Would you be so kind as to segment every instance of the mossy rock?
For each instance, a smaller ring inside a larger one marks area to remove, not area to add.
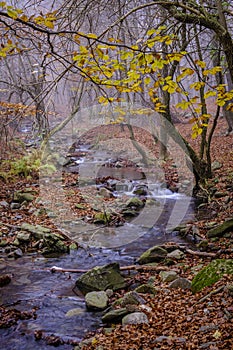
[[[120,271],[119,264],[115,263],[112,263],[101,267],[97,266],[90,270],[84,274],[76,281],[76,285],[84,295],[85,294],[92,291],[104,291],[108,289],[117,290],[125,287],[126,286],[124,278],[121,276]]]
[[[163,248],[159,246],[154,246],[146,251],[139,257],[138,262],[140,264],[146,264],[154,262],[158,262],[166,258],[168,251]]]
[[[200,271],[197,274],[192,281],[191,288],[191,289],[193,293],[198,292],[204,288],[204,287],[209,286],[217,282],[224,274],[229,274],[227,275],[233,274],[233,259],[216,259],[209,264]]]
[[[224,235],[224,233],[231,231],[233,231],[233,219],[228,219],[230,220],[227,220],[223,223],[209,230],[206,235],[209,239],[210,238],[220,237]]]

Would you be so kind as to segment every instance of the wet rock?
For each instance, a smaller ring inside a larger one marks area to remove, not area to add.
[[[105,291],[94,291],[86,294],[85,299],[86,307],[89,309],[100,310],[105,310],[108,304],[108,297]]]
[[[227,220],[223,223],[219,225],[218,226],[211,229],[206,233],[206,235],[208,238],[221,237],[227,232],[233,230],[233,219],[228,219],[230,220]]]
[[[171,270],[172,271],[161,271],[159,275],[161,278],[163,282],[171,282],[175,280],[179,277],[177,273],[176,272]]]
[[[99,193],[102,197],[106,198],[110,198],[114,196],[113,195],[111,191],[104,187],[102,187],[99,189]]]
[[[133,190],[133,194],[137,195],[138,196],[147,196],[149,193],[148,186],[146,185],[137,185]]]
[[[134,207],[136,208],[140,208],[144,206],[144,202],[140,199],[136,197],[133,197],[129,199],[126,203],[126,207],[130,207],[130,208]]]
[[[169,288],[176,288],[187,289],[191,289],[191,283],[188,279],[179,277],[173,281],[169,284]]]
[[[11,276],[7,274],[3,274],[2,276],[0,273],[0,287],[2,287],[10,283],[11,281]]]
[[[105,323],[116,323],[122,320],[122,318],[128,314],[130,312],[125,308],[118,308],[120,309],[112,310],[108,312],[102,316],[102,322]]]
[[[214,260],[200,271],[197,274],[192,281],[192,283],[191,288],[194,293],[199,291],[203,289],[204,287],[209,286],[215,283],[225,274],[233,275],[233,259],[217,259],[215,260]]]
[[[23,253],[21,249],[19,248],[13,251],[8,254],[8,258],[15,258],[15,259],[19,258],[23,256]]]
[[[67,312],[65,315],[65,317],[71,317],[78,316],[82,314],[84,314],[84,309],[80,308],[73,308],[75,309],[71,309],[68,311]]]
[[[166,249],[162,248],[159,246],[154,246],[146,251],[139,257],[138,262],[140,264],[145,264],[153,262],[158,262],[166,258],[167,254],[168,254]]]
[[[94,217],[94,223],[97,224],[106,224],[110,222],[111,218],[111,214],[108,212],[103,212],[99,213],[96,213]]]
[[[156,295],[157,293],[157,289],[152,285],[148,283],[149,284],[143,284],[139,286],[135,289],[135,292],[145,294],[149,294]]]
[[[121,212],[124,217],[136,217],[138,215],[138,211],[130,209],[124,209],[126,210],[122,210],[122,212]]]
[[[81,292],[85,294],[92,291],[104,291],[108,289],[117,290],[125,287],[126,285],[124,279],[120,273],[119,264],[115,263],[113,263],[100,267],[95,267],[81,276],[76,282],[76,286],[80,289]]]
[[[178,249],[175,250],[167,254],[167,258],[170,258],[179,260],[183,258],[185,254],[180,250]]]
[[[122,321],[122,325],[133,324],[140,324],[147,323],[149,322],[148,318],[146,314],[142,312],[134,312],[132,313],[127,315],[123,317]]]

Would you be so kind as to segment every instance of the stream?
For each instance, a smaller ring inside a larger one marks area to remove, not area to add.
[[[170,241],[185,245],[193,244],[184,240],[172,230],[166,230],[167,225],[171,220],[171,216],[175,217],[182,212],[183,217],[182,222],[192,219],[194,215],[194,201],[182,193],[174,193],[157,181],[145,181],[144,171],[138,171],[138,169],[118,167],[105,167],[106,163],[109,159],[109,154],[102,151],[95,152],[95,156],[85,148],[75,149],[85,155],[73,158],[73,165],[69,166],[65,171],[72,172],[80,171],[81,177],[84,173],[86,178],[87,170],[98,165],[98,178],[107,178],[115,181],[113,194],[117,197],[126,196],[131,199],[134,195],[135,186],[147,186],[148,190],[147,197],[158,202],[162,208],[157,218],[153,218],[154,212],[148,207],[141,209],[145,212],[140,220],[140,215],[117,229],[117,234],[113,234],[108,243],[109,229],[105,228],[97,238],[98,242],[105,241],[105,245],[99,246],[95,243],[88,249],[71,250],[69,254],[46,257],[39,254],[27,254],[16,260],[6,259],[4,253],[0,251],[0,267],[1,273],[13,275],[11,283],[1,288],[0,303],[6,307],[25,311],[36,310],[36,319],[19,320],[16,325],[6,329],[0,329],[1,348],[5,350],[41,350],[54,348],[43,340],[35,340],[34,331],[42,331],[46,335],[58,336],[65,340],[73,340],[80,341],[86,333],[95,330],[101,326],[101,317],[102,313],[87,311],[85,305],[84,298],[74,291],[75,283],[80,274],[76,273],[52,273],[50,269],[54,266],[65,268],[80,269],[89,269],[97,265],[104,265],[111,262],[118,262],[121,266],[135,264],[137,258],[147,249],[155,245]],[[79,239],[80,235],[76,233],[73,223],[68,221],[68,227],[73,239]],[[73,349],[74,345],[59,345],[59,350]],[[83,233],[87,229],[84,222],[78,225],[83,225]],[[121,237],[127,237],[126,241]],[[90,186],[97,186],[95,183]]]

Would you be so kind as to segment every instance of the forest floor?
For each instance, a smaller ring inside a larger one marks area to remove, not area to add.
[[[111,350],[126,349],[130,350],[165,349],[169,350],[182,349],[209,349],[214,350],[221,349],[228,350],[233,349],[233,309],[232,298],[226,286],[233,283],[232,276],[224,276],[213,286],[204,288],[201,292],[194,294],[189,290],[169,290],[166,283],[161,281],[160,276],[153,271],[141,272],[136,273],[133,278],[135,282],[145,283],[154,276],[154,286],[159,289],[155,296],[143,295],[149,308],[146,312],[150,323],[141,325],[113,326],[110,333],[104,327],[93,334],[89,334],[92,340],[83,343],[79,348],[86,349]],[[221,166],[213,172],[213,176],[208,182],[209,197],[207,202],[197,208],[195,220],[189,223],[190,227],[194,224],[198,230],[198,234],[205,240],[207,230],[215,223],[220,223],[233,218],[233,135],[223,136],[226,129],[225,121],[221,119],[213,138],[212,149],[212,162],[219,162]],[[7,179],[0,175],[0,232],[1,248],[6,250],[15,240],[17,233],[15,229],[25,222],[34,225],[40,225],[51,228],[52,232],[61,233],[57,227],[42,209],[42,204],[35,199],[39,196],[39,188],[38,177],[35,172],[35,176],[28,178],[18,176]],[[208,239],[205,252],[210,254],[206,256],[187,254],[172,267],[178,271],[180,276],[192,280],[197,270],[206,265],[215,258],[224,259],[233,259],[233,250],[232,246],[233,231],[227,237],[216,239]],[[17,191],[24,190],[28,187],[35,197],[31,203],[15,209],[10,206]],[[94,213],[90,206],[76,208],[72,206],[75,213],[81,217],[90,216]],[[40,251],[40,246],[35,242],[31,242],[29,246],[22,242],[18,247],[25,253],[35,250]],[[176,126],[186,138],[190,139],[190,123],[181,123]],[[7,310],[0,306],[0,314],[2,319],[0,326],[4,328],[12,317],[12,313],[7,319]],[[168,165],[167,170],[167,182],[173,183],[176,174]],[[81,204],[83,200],[77,191],[70,201],[71,203]],[[141,142],[146,144],[151,142],[146,135],[140,135]],[[71,175],[64,178],[64,185],[75,180]],[[11,156],[17,158],[20,153],[18,145]],[[190,141],[194,147],[198,147],[199,140],[195,139]],[[40,215],[33,215],[36,210],[41,210]],[[115,299],[125,292],[115,293]],[[1,284],[0,288],[4,288],[4,280]],[[4,164],[3,171],[7,170]],[[214,289],[217,293],[211,293]],[[16,319],[21,318],[17,314]]]

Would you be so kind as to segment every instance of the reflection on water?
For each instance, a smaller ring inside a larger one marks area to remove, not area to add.
[[[43,340],[36,341],[34,337],[34,331],[42,330],[47,335],[55,334],[65,339],[81,340],[85,333],[99,327],[101,323],[101,313],[87,312],[85,306],[83,297],[77,295],[72,291],[79,274],[75,273],[51,273],[50,269],[53,265],[64,268],[83,269],[88,269],[98,265],[103,265],[112,262],[118,262],[121,266],[134,264],[137,258],[145,250],[154,245],[170,241],[186,244],[181,238],[174,233],[164,233],[163,229],[158,226],[148,230],[144,229],[144,234],[138,240],[115,249],[99,248],[92,248],[88,251],[81,248],[76,251],[54,258],[46,258],[42,256],[34,255],[25,256],[16,260],[6,260],[6,267],[3,263],[1,272],[12,274],[12,282],[1,289],[1,304],[23,311],[37,308],[36,314],[38,318],[20,321],[14,326],[9,329],[0,329],[1,343],[3,349],[8,350],[29,350],[33,349],[37,350],[51,349],[51,346],[46,344]],[[73,345],[60,345],[59,349],[64,350],[73,349]],[[167,214],[165,210],[161,219],[161,223],[165,222]],[[168,204],[167,211],[171,209]],[[170,206],[175,205],[170,201]],[[190,215],[193,213],[190,208]],[[137,229],[134,225],[133,230]]]

